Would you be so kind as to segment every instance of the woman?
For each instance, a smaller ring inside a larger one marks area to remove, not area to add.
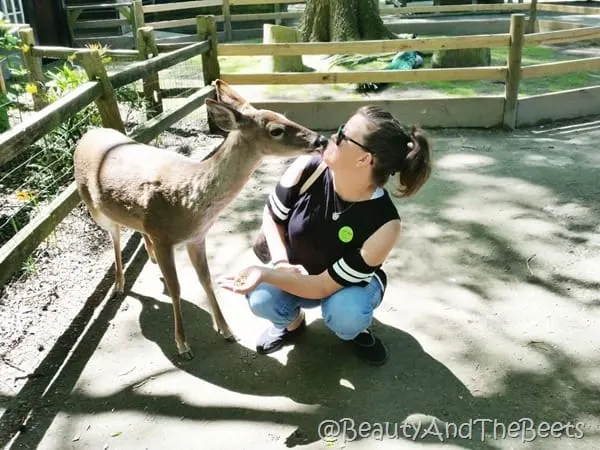
[[[380,268],[399,239],[401,220],[385,186],[391,175],[398,174],[398,197],[413,196],[428,179],[431,171],[430,144],[420,130],[414,128],[409,132],[388,112],[372,105],[359,109],[332,137],[322,156],[304,156],[297,159],[285,172],[269,197],[263,217],[263,229],[272,259],[271,267],[253,266],[218,281],[221,286],[236,293],[245,294],[255,315],[268,319],[273,323],[258,339],[257,348],[258,353],[273,353],[306,329],[303,309],[320,306],[325,324],[340,338],[353,344],[359,355],[372,364],[383,364],[387,359],[387,351],[381,340],[369,329],[374,311],[381,303],[386,286],[386,273]],[[327,166],[306,192],[299,196],[300,187],[323,161]]]

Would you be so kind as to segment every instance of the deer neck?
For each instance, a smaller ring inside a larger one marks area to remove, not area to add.
[[[261,153],[256,149],[256,145],[249,139],[245,138],[239,130],[231,131],[213,156],[205,161],[201,162],[204,166],[194,183],[195,195],[204,197],[220,209],[225,206],[235,198],[261,163],[262,157]]]

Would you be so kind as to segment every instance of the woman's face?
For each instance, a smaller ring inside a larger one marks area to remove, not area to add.
[[[359,165],[363,164],[366,156],[370,158],[369,152],[363,148],[365,140],[365,136],[369,135],[369,122],[367,118],[361,115],[357,114],[349,119],[343,127],[341,139],[338,136],[337,132],[332,135],[328,145],[323,154],[323,158],[327,165],[332,169],[351,170]]]

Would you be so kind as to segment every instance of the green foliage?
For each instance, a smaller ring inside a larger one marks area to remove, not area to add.
[[[72,181],[73,151],[76,144],[81,137],[91,126],[102,126],[101,118],[95,105],[91,104],[61,123],[17,158],[1,168],[4,176],[0,176],[0,184],[3,190],[16,193],[20,206],[10,220],[13,230],[2,226],[5,221],[0,219],[0,245],[12,237],[17,230],[28,223],[31,217],[38,211],[40,203],[51,200],[58,192]],[[55,102],[88,80],[85,71],[70,60],[46,72],[45,95],[48,103]],[[116,90],[117,101],[131,110],[143,111],[143,98],[134,88],[126,86]]]
[[[8,108],[11,102],[8,98],[4,93],[0,92],[0,133],[4,132],[10,128],[8,112]]]
[[[10,22],[3,18],[2,14],[0,12],[0,26],[6,27],[4,30],[0,31],[0,65],[6,68],[11,75],[18,76],[24,76],[26,73],[21,64],[18,54],[21,48],[21,42],[20,38],[16,32],[16,28],[10,28]]]
[[[434,52],[431,62],[431,68],[445,68],[468,67],[489,66],[491,63],[491,52],[489,48],[470,48],[466,49],[441,49]]]

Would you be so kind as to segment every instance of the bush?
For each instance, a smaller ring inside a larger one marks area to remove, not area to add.
[[[491,63],[491,52],[489,48],[476,48],[474,49],[439,50],[434,52],[432,59],[432,68],[445,68],[466,67],[489,66]]]

